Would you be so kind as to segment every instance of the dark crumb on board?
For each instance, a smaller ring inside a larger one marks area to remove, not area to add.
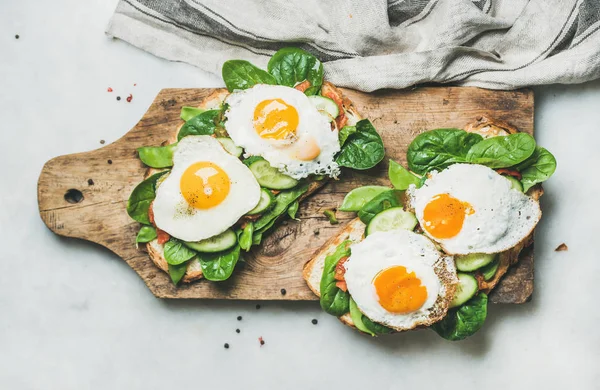
[[[320,234],[320,230],[319,229],[315,229],[313,232],[314,235],[319,235]]]
[[[106,141],[102,139],[101,141],[100,139],[100,144],[105,144]]]
[[[238,334],[242,331],[239,329],[240,328],[236,329],[236,333],[238,333]]]
[[[18,35],[17,33],[15,36],[15,39],[19,39],[20,37],[19,33]]]
[[[564,243],[560,244],[555,250],[556,251],[568,251],[568,246]]]
[[[224,346],[225,349],[229,349],[229,344],[227,343],[225,343]]]
[[[87,183],[89,183],[87,184],[91,186],[94,185],[94,181],[92,179],[88,179]]]
[[[107,162],[108,164],[112,164],[113,163],[112,160],[108,159],[110,160],[107,160]]]
[[[239,321],[243,320],[242,319],[242,316],[238,316],[237,319]]]
[[[120,95],[119,97],[118,95],[116,98],[117,101],[120,101],[121,99]]]
[[[311,321],[313,325],[317,325],[318,324],[318,320],[316,319],[312,319],[312,321]]]
[[[286,289],[282,288],[280,291],[282,295],[286,295],[287,292]]]
[[[265,343],[264,339],[261,337],[259,337],[259,342],[262,347]]]
[[[261,308],[260,304],[257,304],[256,307],[257,310]]]

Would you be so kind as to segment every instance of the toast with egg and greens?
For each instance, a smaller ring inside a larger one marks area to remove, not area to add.
[[[482,118],[464,129],[438,129],[421,133],[410,143],[407,154],[408,169],[390,160],[389,177],[393,188],[373,186],[355,188],[346,196],[339,210],[357,212],[358,216],[314,254],[313,258],[305,265],[303,275],[309,287],[320,299],[321,307],[344,323],[372,336],[430,326],[442,337],[451,340],[461,340],[481,329],[487,314],[487,297],[510,267],[518,261],[519,252],[532,242],[533,231],[542,215],[538,200],[543,193],[541,184],[555,172],[556,160],[552,154],[536,144],[533,138],[502,122]]]
[[[227,88],[216,90],[197,107],[183,107],[181,112],[182,124],[176,132],[160,146],[138,148],[139,158],[149,167],[144,181],[132,191],[127,207],[130,216],[142,225],[135,243],[145,243],[149,256],[157,267],[168,273],[175,284],[204,278],[213,281],[227,280],[232,274],[243,252],[261,244],[263,237],[271,232],[283,218],[294,218],[301,202],[332,178],[337,178],[342,168],[362,170],[372,168],[384,158],[383,141],[369,120],[361,118],[353,104],[332,84],[323,80],[323,66],[319,60],[307,52],[294,48],[283,48],[273,55],[265,71],[245,61],[233,60],[223,64],[223,78]]]

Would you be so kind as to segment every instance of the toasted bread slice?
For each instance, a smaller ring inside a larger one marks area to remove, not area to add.
[[[342,102],[344,112],[348,118],[347,125],[354,125],[358,120],[362,119],[352,102],[343,95],[341,91],[330,83],[326,82],[329,88],[337,95]],[[158,244],[158,240],[154,240],[146,244],[146,246],[149,256],[156,266],[162,270],[168,273],[168,265],[164,256],[163,245]],[[229,93],[227,89],[222,88],[216,90],[204,99],[197,107],[204,110],[210,110],[219,109],[222,105]],[[199,261],[195,258],[189,265],[182,281],[188,283],[202,278],[202,273]],[[327,180],[310,182],[307,192],[302,195],[298,200],[301,202],[310,196],[320,188],[327,183]],[[164,145],[177,142],[177,134],[183,123],[179,127],[177,131],[170,135],[169,139],[162,144]],[[165,169],[160,169],[148,168],[143,178],[146,178]],[[278,220],[285,218],[285,215],[281,215]],[[351,321],[349,315],[347,319]]]

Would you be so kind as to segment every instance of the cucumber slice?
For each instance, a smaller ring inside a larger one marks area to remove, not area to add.
[[[524,192],[524,189],[522,183],[517,178],[510,176],[504,176],[505,178],[511,182],[511,187],[521,192]]]
[[[458,284],[455,296],[449,307],[451,308],[460,306],[466,302],[474,296],[478,290],[478,283],[476,279],[472,275],[463,273],[458,273],[459,284]]]
[[[481,273],[486,281],[488,281],[492,279],[495,275],[498,269],[499,263],[498,259],[494,261],[485,267],[480,270]]]
[[[243,149],[242,148],[235,145],[233,141],[229,138],[225,137],[219,137],[217,138],[216,138],[227,152],[232,155],[239,158],[242,154],[243,153]]]
[[[455,258],[456,266],[459,271],[468,272],[474,271],[491,263],[495,260],[497,254],[487,254],[473,253],[468,255],[458,256]]]
[[[331,99],[322,96],[315,95],[311,96],[307,96],[309,100],[317,110],[327,117],[330,122],[336,119],[339,114],[339,108],[337,104]]]
[[[211,237],[207,239],[196,242],[184,242],[185,246],[196,251],[206,253],[211,253],[220,252],[230,248],[234,246],[237,242],[237,236],[233,230],[229,229],[224,232],[218,235]]]
[[[287,175],[280,173],[277,169],[272,167],[266,160],[258,160],[249,165],[249,168],[256,178],[259,184],[263,187],[271,189],[280,190],[289,189],[295,187],[298,183],[298,181]]]
[[[261,190],[260,198],[259,202],[256,207],[247,213],[247,215],[253,215],[257,214],[262,213],[270,209],[274,204],[275,199],[273,195],[270,190],[263,188]]]
[[[398,229],[414,230],[418,222],[416,216],[412,213],[404,211],[402,207],[392,207],[381,212],[371,219],[366,230],[366,236],[377,231],[388,231]]]

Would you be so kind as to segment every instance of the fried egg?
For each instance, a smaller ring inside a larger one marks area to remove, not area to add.
[[[539,202],[511,187],[510,181],[490,168],[481,165],[469,164],[455,164],[439,172],[433,172],[422,187],[418,189],[412,185],[407,192],[408,204],[414,209],[420,225],[426,234],[441,245],[445,252],[451,254],[490,253],[498,253],[514,247],[531,233],[541,217]]]
[[[246,156],[255,155],[261,156],[281,172],[299,180],[311,174],[335,176],[339,175],[339,168],[333,158],[340,150],[337,130],[332,131],[329,121],[316,109],[303,92],[290,87],[260,84],[245,90],[231,93],[225,100],[229,107],[225,114],[225,128],[236,145],[244,148]]]
[[[458,281],[453,258],[440,253],[427,237],[407,230],[399,229],[385,232],[376,232],[368,236],[361,242],[351,247],[351,256],[344,264],[346,271],[344,275],[348,290],[361,312],[371,320],[400,331],[412,329],[421,325],[429,325],[441,319],[447,312],[449,303],[453,298]]]
[[[157,189],[153,206],[154,220],[157,227],[174,237],[186,241],[199,241],[219,234],[231,227],[246,213],[251,210],[258,204],[260,197],[260,187],[251,171],[237,158],[227,153],[218,141],[210,136],[186,136],[179,142],[173,156],[173,168],[166,178]]]

